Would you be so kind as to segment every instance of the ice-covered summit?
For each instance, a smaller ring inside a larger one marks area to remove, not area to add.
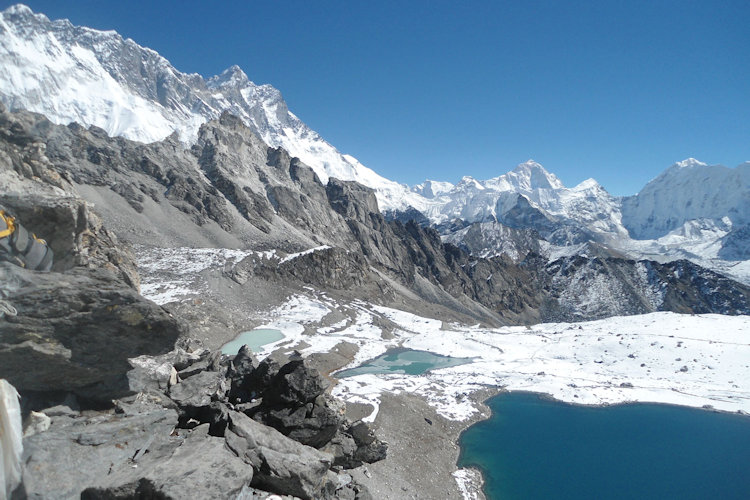
[[[696,159],[691,157],[681,161],[675,163],[672,167],[680,169],[686,168],[697,167],[703,167],[707,166],[707,164]]]
[[[692,220],[712,220],[717,222],[727,217],[733,226],[742,226],[750,223],[750,161],[733,168],[720,165],[710,165],[690,158],[671,166],[650,182],[637,195],[623,199],[623,221],[633,237],[640,239],[658,238]]]
[[[221,73],[222,74],[211,77],[207,82],[208,87],[214,89],[225,87],[243,87],[248,86],[250,80],[244,71],[237,65],[232,65]]]
[[[555,223],[560,225],[571,224],[586,232],[599,234],[602,242],[627,236],[627,232],[620,222],[619,200],[612,196],[592,178],[572,188],[568,188],[553,174],[549,172],[540,164],[530,159],[503,175],[486,180],[478,180],[465,175],[456,185],[446,184],[437,185],[431,180],[413,189],[430,200],[422,210],[434,224],[443,224],[458,219],[471,223],[490,220],[503,222],[514,227],[525,227],[541,230]]]
[[[565,187],[561,181],[553,174],[549,172],[540,164],[532,160],[529,160],[518,165],[511,171],[498,177],[485,181],[483,185],[501,191],[509,191],[513,190],[521,192],[530,192],[539,189],[561,189]]]
[[[412,188],[412,191],[426,198],[431,199],[441,195],[451,190],[454,186],[452,183],[432,180],[427,180],[423,183],[417,185]]]

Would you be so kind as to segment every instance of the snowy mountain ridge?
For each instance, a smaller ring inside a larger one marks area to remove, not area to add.
[[[442,224],[458,219],[471,223],[494,220],[513,227],[529,227],[539,230],[538,224],[532,224],[528,218],[532,215],[543,218],[541,224],[569,222],[599,234],[602,242],[627,237],[627,230],[623,227],[619,211],[620,201],[611,195],[594,180],[589,179],[572,188],[567,188],[557,177],[535,161],[530,160],[520,164],[510,172],[483,182],[466,176],[457,184],[449,189],[444,185],[431,197],[430,202],[422,211],[435,224]],[[524,213],[523,221],[518,219]]]
[[[687,258],[750,282],[750,267],[743,264],[750,256],[750,162],[735,168],[710,166],[691,158],[677,163],[652,180],[637,195],[623,198],[612,196],[592,178],[570,188],[532,159],[504,174],[484,181],[467,176],[456,184],[430,180],[411,188],[380,176],[351,156],[342,154],[290,112],[280,92],[272,86],[254,84],[238,65],[210,78],[180,72],[156,52],[114,32],[75,26],[66,20],[52,21],[22,5],[15,5],[0,13],[0,99],[9,109],[25,109],[43,114],[57,124],[75,122],[104,129],[110,136],[121,136],[143,142],[158,141],[176,132],[185,144],[195,142],[200,126],[227,111],[239,117],[270,147],[281,147],[310,166],[325,185],[330,177],[358,182],[375,190],[380,210],[392,213],[422,214],[446,236],[473,223],[498,223],[514,229],[537,231],[543,247],[573,247],[591,240],[633,257],[665,260]],[[484,240],[488,247],[476,251],[484,257],[505,252],[509,247],[497,238],[509,232],[495,226],[491,231],[462,232],[476,236],[475,245]]]
[[[588,179],[571,188],[566,187],[539,164],[530,160],[504,175],[484,181],[465,176],[456,186],[444,182],[436,186],[433,180],[419,186],[419,192],[430,190],[430,203],[423,211],[434,225],[441,228],[444,239],[483,257],[505,253],[517,260],[524,255],[507,231],[497,227],[497,223],[518,230],[533,230],[539,234],[540,243],[527,248],[532,251],[542,250],[551,257],[571,253],[562,248],[576,248],[587,240],[603,244],[616,253],[639,259],[645,258],[661,261],[687,259],[736,278],[747,284],[750,280],[750,162],[731,168],[719,165],[711,165],[689,158],[671,166],[650,182],[636,196],[614,197],[593,179]],[[481,224],[477,231],[466,231],[467,224]]]
[[[736,226],[750,223],[750,162],[743,163],[734,169],[719,165],[708,165],[691,158],[671,166],[650,182],[635,196],[628,197],[623,200],[623,219],[634,238],[643,239],[659,238],[678,228],[688,221],[704,219],[720,220],[726,217]]]
[[[194,143],[200,125],[228,111],[239,117],[270,146],[283,148],[313,168],[324,184],[330,177],[357,181],[376,190],[382,208],[395,209],[422,205],[420,198],[405,186],[384,178],[363,165],[351,156],[342,154],[290,112],[279,91],[270,85],[255,85],[238,66],[231,66],[221,74],[205,80],[201,75],[181,73],[156,52],[116,33],[75,26],[67,20],[53,21],[23,5],[15,5],[0,13],[0,64],[4,70],[0,75],[0,100],[11,109],[25,109],[43,114],[57,124],[75,122],[104,129],[110,136],[120,136],[146,143],[162,140],[176,131],[184,143]]]

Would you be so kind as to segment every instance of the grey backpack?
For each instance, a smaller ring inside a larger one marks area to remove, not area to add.
[[[8,261],[25,268],[42,271],[49,271],[53,263],[53,252],[44,240],[37,238],[33,233],[29,233],[15,218],[0,209],[0,261]]]

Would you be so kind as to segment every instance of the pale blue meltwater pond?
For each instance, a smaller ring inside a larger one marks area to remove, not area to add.
[[[602,407],[588,407],[561,403],[532,394],[511,392],[492,398],[488,403],[493,412],[491,419],[474,425],[462,434],[460,466],[473,466],[482,470],[486,481],[485,490],[488,500],[581,499],[629,499],[646,500],[697,499],[750,500],[750,417],[675,406],[652,404],[631,404]]]
[[[457,358],[438,355],[430,352],[399,348],[389,350],[385,353],[355,368],[344,370],[336,374],[336,378],[342,378],[365,374],[376,374],[399,373],[413,375],[419,375],[431,370],[461,365],[472,362],[472,358]]]
[[[235,355],[243,345],[247,344],[253,352],[259,352],[263,346],[282,340],[284,336],[279,330],[273,329],[255,329],[257,330],[246,331],[241,333],[233,340],[223,346],[221,350],[222,354]]]

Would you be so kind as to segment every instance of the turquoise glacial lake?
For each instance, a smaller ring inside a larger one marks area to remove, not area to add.
[[[398,348],[389,350],[384,354],[357,367],[336,373],[336,378],[343,378],[365,374],[376,374],[399,373],[413,375],[419,375],[431,370],[461,365],[472,362],[472,358],[458,358],[443,356],[425,351]]]
[[[265,345],[275,342],[284,338],[284,336],[279,330],[273,329],[254,329],[256,330],[246,331],[241,333],[233,340],[222,346],[221,350],[222,354],[235,355],[243,345],[247,344],[253,352],[258,352]]]
[[[493,412],[491,419],[476,424],[465,431],[460,438],[461,452],[459,467],[473,466],[482,470],[485,480],[485,492],[489,500],[577,499],[702,499],[750,499],[750,417],[675,406],[652,404],[631,404],[602,407],[588,407],[557,402],[530,393],[512,392],[499,395],[488,402]]]

